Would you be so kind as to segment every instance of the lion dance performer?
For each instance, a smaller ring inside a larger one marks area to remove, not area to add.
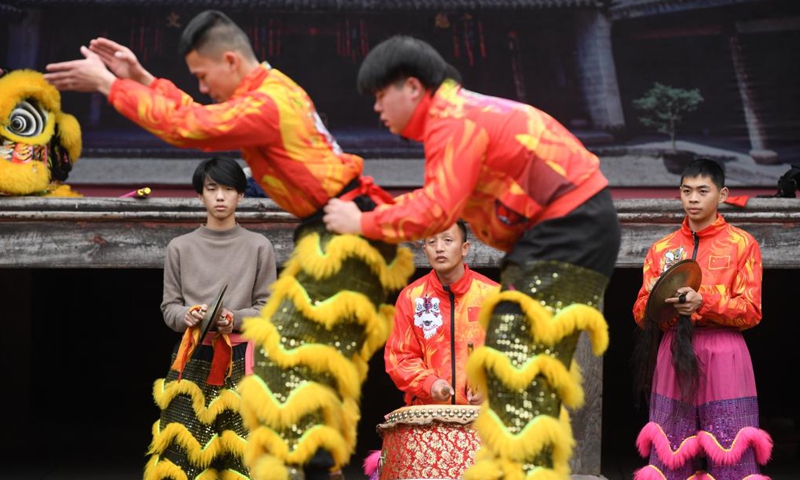
[[[17,196],[27,196],[72,197],[81,195],[63,183],[80,155],[82,143],[80,125],[73,116],[62,112],[60,92],[47,83],[41,73],[30,70],[17,70],[11,71],[0,68],[0,195]]]
[[[475,424],[483,443],[475,464],[464,474],[466,479],[567,479],[574,441],[565,407],[578,407],[583,401],[579,367],[572,359],[581,330],[588,330],[595,354],[602,354],[608,344],[607,326],[600,311],[604,290],[614,266],[620,242],[619,222],[599,162],[569,131],[544,112],[524,104],[469,92],[457,82],[458,73],[428,44],[412,37],[394,36],[375,47],[365,58],[358,75],[359,91],[375,94],[375,110],[392,132],[424,143],[426,157],[424,186],[370,212],[361,212],[355,205],[333,198],[326,207],[324,220],[331,231],[362,234],[368,238],[393,242],[415,240],[441,231],[460,217],[470,222],[475,235],[489,245],[507,252],[502,264],[501,291],[484,302],[480,319],[487,330],[484,346],[474,352],[467,366],[471,384],[488,395]]]
[[[260,316],[245,321],[243,335],[256,343],[254,375],[240,383],[241,415],[250,432],[244,458],[252,477],[258,480],[284,480],[290,477],[325,478],[348,462],[355,448],[361,383],[366,379],[368,358],[384,343],[390,331],[393,307],[384,303],[388,292],[401,289],[415,268],[410,250],[353,236],[328,233],[321,221],[323,207],[333,196],[353,200],[366,210],[394,200],[362,174],[363,159],[343,152],[325,128],[307,92],[280,71],[257,61],[247,36],[227,15],[210,9],[197,15],[183,30],[179,50],[191,72],[198,78],[200,90],[218,103],[201,106],[167,79],[157,79],[142,67],[131,50],[105,38],[93,39],[88,48],[82,48],[85,59],[48,65],[47,80],[62,89],[102,92],[120,113],[172,145],[210,150],[239,150],[266,193],[283,209],[304,220],[295,232],[296,246]]]

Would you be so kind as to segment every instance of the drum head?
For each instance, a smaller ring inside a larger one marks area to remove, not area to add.
[[[645,309],[645,317],[660,326],[667,325],[676,318],[678,314],[673,304],[664,302],[668,298],[675,297],[677,289],[683,287],[690,287],[696,291],[700,288],[702,273],[699,265],[695,260],[687,259],[678,262],[662,273],[651,290]]]

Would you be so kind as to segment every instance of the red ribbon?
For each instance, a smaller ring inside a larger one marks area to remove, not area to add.
[[[213,350],[213,354],[211,368],[207,380],[208,385],[220,386],[224,385],[224,380],[232,374],[232,346],[228,335],[216,333],[212,342]],[[200,333],[199,325],[186,330],[184,334],[177,354],[171,368],[179,373],[178,377],[178,381],[182,380],[182,375],[184,371],[186,363],[190,360],[198,344]]]
[[[379,205],[394,203],[394,199],[391,195],[376,184],[371,176],[360,176],[359,186],[339,196],[339,198],[344,201],[351,201],[357,197],[363,195],[365,195],[369,197]]]

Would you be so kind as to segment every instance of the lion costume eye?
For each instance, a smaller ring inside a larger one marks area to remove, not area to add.
[[[47,118],[46,113],[42,111],[35,105],[27,101],[21,101],[13,110],[10,115],[7,130],[16,135],[23,137],[34,137],[41,134],[44,130]]]

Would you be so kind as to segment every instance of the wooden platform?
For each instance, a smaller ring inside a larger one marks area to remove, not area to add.
[[[162,268],[166,246],[171,239],[194,229],[205,220],[205,209],[198,200],[190,198],[164,198],[134,199],[104,198],[47,199],[30,197],[18,198],[0,198],[0,234],[4,253],[0,258],[0,268]],[[729,222],[745,229],[755,236],[762,248],[764,268],[800,268],[800,199],[753,198],[744,209],[723,205],[721,211]],[[676,228],[683,218],[680,202],[670,199],[631,199],[615,201],[622,225],[623,235],[617,266],[623,268],[640,267],[648,248],[654,241]],[[247,228],[264,233],[273,242],[280,265],[285,262],[292,250],[292,233],[297,224],[297,219],[282,211],[271,200],[244,199],[237,212],[238,221]],[[482,268],[493,268],[498,266],[503,253],[478,242],[474,237],[470,265]],[[424,268],[427,264],[420,249],[416,248],[416,266]]]
[[[205,209],[196,198],[151,198],[142,200],[110,198],[47,199],[27,198],[0,198],[0,237],[3,253],[0,257],[0,269],[162,269],[167,244],[172,238],[195,229],[205,218]],[[761,244],[765,269],[799,269],[800,263],[800,199],[755,198],[743,209],[724,205],[721,210],[728,221],[751,232]],[[577,446],[572,462],[574,478],[597,479],[601,469],[601,452],[603,380],[603,359],[592,356],[587,336],[582,336],[576,356],[583,372],[586,404],[571,414]],[[622,268],[640,268],[648,248],[657,239],[676,228],[684,216],[679,201],[672,199],[615,200],[622,225],[623,237],[617,267]],[[292,251],[292,234],[298,220],[282,211],[271,200],[245,199],[238,210],[237,218],[244,227],[264,234],[273,242],[280,266],[285,263]],[[496,270],[503,253],[477,241],[473,238],[473,250],[468,260],[472,267]],[[418,268],[427,269],[427,263],[420,249],[410,244],[416,253],[415,262]]]

